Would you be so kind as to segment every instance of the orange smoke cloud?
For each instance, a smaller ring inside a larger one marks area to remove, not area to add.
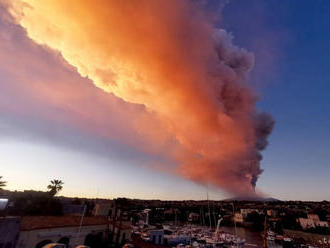
[[[259,151],[265,147],[267,137],[273,125],[273,121],[266,115],[258,115],[255,109],[255,99],[246,82],[247,75],[253,64],[253,55],[245,50],[235,47],[231,42],[232,37],[223,30],[214,29],[213,24],[201,7],[189,1],[164,1],[132,0],[128,1],[76,0],[69,1],[63,0],[24,0],[12,2],[11,11],[19,24],[25,28],[29,37],[38,43],[59,51],[68,62],[75,67],[81,76],[90,78],[96,86],[123,99],[128,102],[143,105],[161,121],[161,128],[166,128],[165,132],[149,132],[148,121],[136,123],[138,132],[146,134],[146,138],[151,145],[161,147],[164,140],[172,139],[172,146],[166,154],[179,164],[175,172],[196,182],[212,184],[234,193],[243,194],[253,193],[253,187],[261,171],[259,163],[261,159]],[[168,137],[159,137],[165,133]]]

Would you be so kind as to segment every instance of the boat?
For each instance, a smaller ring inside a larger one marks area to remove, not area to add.
[[[186,248],[190,247],[203,248],[232,247],[239,248],[244,247],[245,240],[237,236],[236,223],[235,224],[235,234],[226,233],[219,229],[222,219],[220,215],[215,230],[210,227],[194,225],[190,224],[181,226],[173,225],[163,225],[161,229],[159,226],[157,228],[149,225],[139,225],[133,227],[133,232],[134,240],[133,244],[137,247],[160,247],[168,246],[169,247]],[[234,213],[234,205],[233,207],[233,215]],[[145,246],[140,242],[144,242]]]

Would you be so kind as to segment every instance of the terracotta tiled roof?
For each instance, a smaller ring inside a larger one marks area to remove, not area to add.
[[[23,231],[39,229],[56,228],[62,227],[66,227],[79,226],[80,224],[81,217],[79,216],[24,216],[21,220],[21,224],[20,229]],[[106,217],[84,217],[82,225],[84,226],[95,225],[104,225],[108,224],[108,221]]]

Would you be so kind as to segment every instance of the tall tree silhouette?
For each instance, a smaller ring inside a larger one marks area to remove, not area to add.
[[[2,180],[2,178],[4,177],[0,176],[0,190],[2,190],[2,188],[6,186],[7,182]]]
[[[49,189],[49,193],[51,196],[55,196],[60,190],[62,190],[64,182],[60,181],[62,180],[53,179],[55,180],[51,180],[49,185],[46,187]]]

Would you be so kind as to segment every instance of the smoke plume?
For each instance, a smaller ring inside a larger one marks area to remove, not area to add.
[[[107,0],[44,0],[23,0],[10,3],[11,13],[19,24],[24,27],[29,37],[39,44],[45,45],[60,52],[66,61],[76,68],[82,77],[88,77],[98,87],[106,92],[111,93],[129,103],[141,105],[157,119],[160,131],[153,125],[149,125],[147,121],[136,123],[136,131],[142,133],[149,144],[143,149],[149,149],[153,146],[167,148],[163,153],[178,164],[174,172],[198,183],[215,185],[229,192],[239,194],[253,194],[257,179],[262,172],[260,162],[262,158],[260,152],[267,146],[267,138],[273,127],[274,122],[269,115],[257,113],[255,106],[257,100],[247,82],[248,75],[254,64],[254,55],[232,44],[232,36],[222,29],[216,29],[206,10],[200,5],[192,1],[160,1],[138,0],[123,1]],[[153,126],[156,130],[148,130],[149,126]]]

